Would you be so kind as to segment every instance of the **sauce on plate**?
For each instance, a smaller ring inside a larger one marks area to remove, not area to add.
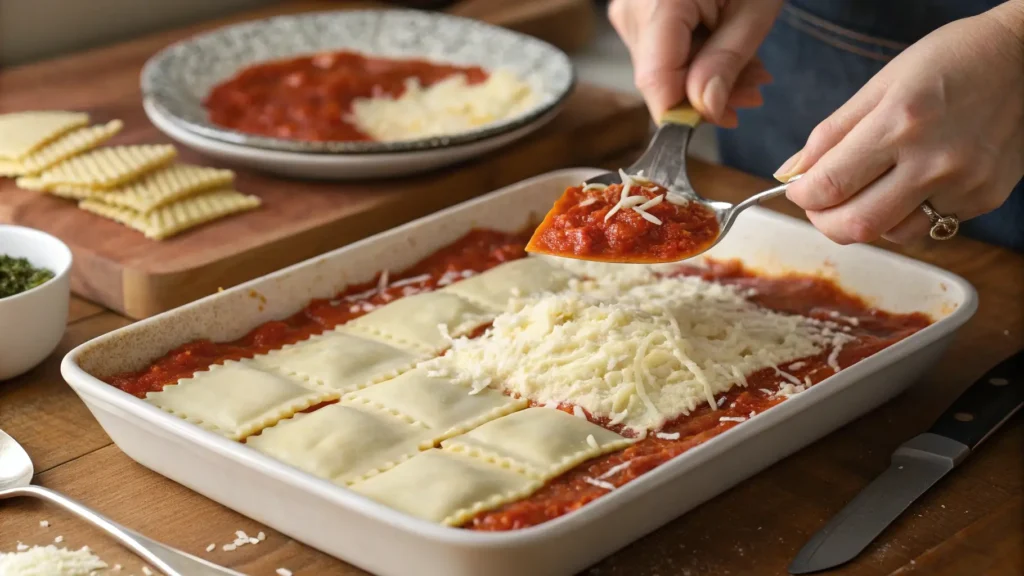
[[[449,65],[414,59],[395,59],[372,57],[350,51],[338,51],[256,64],[241,71],[234,77],[214,87],[204,102],[212,123],[241,132],[271,137],[304,141],[371,141],[371,137],[360,131],[348,118],[353,99],[386,96],[396,98],[403,94],[407,78],[416,78],[424,89],[455,74],[464,74],[469,85],[485,81],[488,75],[482,68]]]

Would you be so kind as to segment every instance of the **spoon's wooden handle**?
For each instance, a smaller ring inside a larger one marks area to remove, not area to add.
[[[693,128],[697,126],[702,120],[700,113],[688,104],[682,104],[667,111],[663,114],[658,125],[671,124],[685,125]]]

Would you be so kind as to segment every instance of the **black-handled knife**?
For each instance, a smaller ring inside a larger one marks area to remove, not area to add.
[[[920,496],[962,461],[986,439],[1024,405],[1024,351],[1020,351],[990,370],[973,384],[941,415],[928,432],[919,435],[901,445],[893,454],[890,467],[870,484],[808,541],[789,566],[790,574],[804,574],[830,569],[853,559]]]

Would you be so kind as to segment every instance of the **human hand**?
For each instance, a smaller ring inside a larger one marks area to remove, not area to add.
[[[781,167],[775,176],[783,182],[801,172],[805,176],[789,185],[787,196],[806,212],[813,225],[839,244],[874,241],[880,237],[902,244],[925,235],[931,224],[919,205],[928,200],[941,215],[954,215],[964,221],[1000,207],[1024,173],[1024,0],[1014,0],[978,16],[951,23],[931,33],[895,58],[835,113],[815,128],[803,149]]]
[[[758,87],[771,81],[771,77],[755,57],[756,50],[767,34],[781,7],[782,0],[613,0],[609,7],[609,19],[629,50],[634,67],[635,83],[643,95],[653,117],[657,119],[668,109],[686,100],[697,109],[705,120],[726,127],[736,127],[736,109],[756,107],[763,103]]]

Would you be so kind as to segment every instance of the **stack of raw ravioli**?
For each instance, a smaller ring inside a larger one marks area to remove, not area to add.
[[[165,410],[307,472],[353,490],[410,515],[448,525],[459,525],[482,511],[528,496],[546,482],[586,460],[628,446],[632,441],[582,418],[548,407],[529,408],[526,402],[488,388],[472,395],[470,388],[416,367],[418,362],[436,356],[451,344],[450,338],[472,333],[505,310],[508,301],[515,296],[560,290],[568,284],[571,275],[539,258],[530,257],[509,262],[439,290],[403,297],[319,336],[249,360],[227,362],[149,394],[146,400]],[[308,413],[302,411],[330,402]]]
[[[79,201],[79,208],[111,219],[137,230],[153,239],[163,239],[199,225],[231,214],[260,206],[259,198],[244,195],[232,189],[234,175],[232,171],[182,164],[171,164],[178,153],[172,145],[147,145],[99,147],[121,130],[122,124],[118,119],[102,125],[89,125],[89,116],[85,113],[57,111],[38,111],[0,115],[0,176],[18,176],[17,185],[24,189],[46,192]]]

